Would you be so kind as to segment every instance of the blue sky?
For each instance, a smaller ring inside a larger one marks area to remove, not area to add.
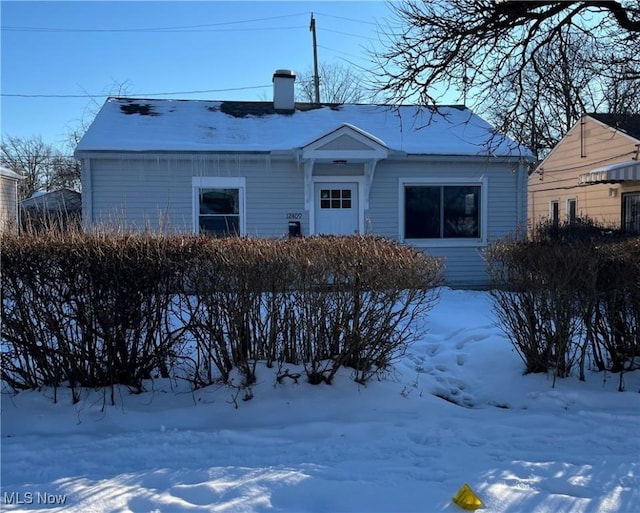
[[[378,44],[376,23],[389,18],[389,7],[384,1],[280,1],[231,1],[96,2],[92,1],[55,2],[1,1],[1,135],[24,137],[41,136],[45,142],[60,147],[65,143],[69,130],[91,120],[108,95],[117,95],[120,86],[127,95],[175,98],[195,98],[219,100],[271,100],[271,77],[275,70],[285,68],[298,72],[308,70],[313,64],[312,40],[309,24],[312,11],[316,18],[319,61],[327,63],[338,62],[370,67],[370,58],[365,48]],[[208,91],[200,94],[186,94],[191,91]],[[59,95],[55,97],[39,97],[35,95]],[[177,92],[182,94],[150,95]]]

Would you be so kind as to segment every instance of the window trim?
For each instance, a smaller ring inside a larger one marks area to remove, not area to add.
[[[558,199],[553,199],[549,201],[549,218],[550,222],[556,225],[560,224],[561,217],[560,212],[560,200]],[[557,205],[557,212],[558,214],[557,219],[554,223],[553,213],[553,209],[554,205]]]
[[[627,228],[628,220],[626,214],[626,202],[631,198],[636,197],[640,198],[640,190],[636,191],[632,191],[626,192],[621,194],[621,227],[622,231],[627,232]],[[630,231],[627,233],[637,233],[634,231]]]
[[[192,207],[193,229],[195,234],[200,234],[199,215],[200,217],[199,205],[199,191],[204,188],[225,189],[239,189],[239,226],[240,232],[239,236],[246,236],[246,203],[245,199],[246,189],[246,177],[192,177]]]
[[[398,240],[419,247],[482,247],[487,245],[488,219],[488,179],[485,175],[477,179],[469,178],[416,178],[400,177],[398,183]],[[479,212],[480,220],[479,224],[480,232],[480,238],[447,238],[417,239],[405,238],[405,221],[404,217],[405,207],[405,186],[480,186],[480,205]]]
[[[567,198],[565,204],[565,219],[568,224],[575,224],[578,220],[578,201],[577,197],[573,197]],[[575,202],[575,219],[571,222],[570,215],[570,210],[569,205],[571,201]]]

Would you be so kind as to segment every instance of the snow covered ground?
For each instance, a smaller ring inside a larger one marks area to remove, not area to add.
[[[75,406],[64,391],[55,405],[50,391],[2,395],[1,511],[169,512],[447,512],[462,511],[450,500],[463,483],[468,483],[482,499],[485,512],[588,513],[640,512],[640,371],[625,376],[626,392],[617,392],[618,376],[589,373],[586,384],[573,378],[558,381],[553,389],[550,375],[522,375],[523,364],[494,322],[488,293],[444,289],[440,303],[429,315],[427,336],[413,346],[388,377],[361,387],[344,371],[332,386],[292,382],[276,384],[275,369],[260,368],[253,400],[233,402],[234,389],[213,386],[191,394],[184,383],[154,382],[147,393],[135,396],[120,390],[115,405],[103,407],[103,393],[91,391]]]

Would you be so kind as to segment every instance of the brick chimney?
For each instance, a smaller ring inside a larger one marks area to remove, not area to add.
[[[280,69],[275,72],[273,76],[273,98],[274,110],[293,111],[295,108],[294,87],[295,81],[295,74],[292,70]]]

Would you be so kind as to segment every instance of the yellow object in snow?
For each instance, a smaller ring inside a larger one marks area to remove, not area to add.
[[[465,483],[456,494],[453,498],[453,502],[463,509],[468,510],[475,510],[484,506],[479,497],[475,494],[468,484]]]

